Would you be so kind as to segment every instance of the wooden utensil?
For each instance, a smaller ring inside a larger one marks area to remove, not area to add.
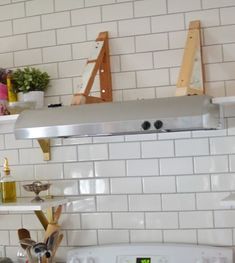
[[[54,214],[53,222],[51,223],[55,224],[59,224],[58,223],[62,210],[62,205],[59,205],[56,210]]]
[[[57,239],[57,241],[52,252],[52,258],[54,258],[56,252],[59,246],[62,241],[64,235],[63,234],[62,232]]]
[[[28,238],[30,239],[31,238],[30,233],[27,229],[23,228],[19,229],[18,230],[18,236],[20,241],[23,239]],[[21,247],[25,250],[27,247],[27,245],[21,244]]]

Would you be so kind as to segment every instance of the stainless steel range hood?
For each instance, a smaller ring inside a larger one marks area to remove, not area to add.
[[[75,137],[135,134],[161,132],[184,131],[211,129],[216,129],[220,128],[220,115],[219,106],[211,103],[211,97],[207,96],[187,96],[183,97],[175,97],[155,99],[151,99],[132,101],[92,104],[88,104],[77,106],[68,106],[56,108],[49,108],[38,110],[27,110],[21,113],[16,122],[15,127],[15,135],[17,139],[48,138],[77,136]]]

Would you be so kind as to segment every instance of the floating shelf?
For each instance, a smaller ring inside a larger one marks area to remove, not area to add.
[[[13,115],[6,115],[0,116],[0,124],[8,123],[12,123],[15,122],[19,115],[20,114],[15,114]]]
[[[17,198],[17,202],[13,203],[8,203],[0,204],[0,211],[39,211],[44,210],[48,208],[54,207],[60,205],[66,204],[69,200],[63,197],[54,197],[51,199],[45,199],[45,201],[36,203],[37,202],[31,202],[32,198],[32,197],[28,198]]]
[[[228,207],[235,206],[235,193],[233,193],[229,195],[225,198],[220,201],[220,204],[223,206]]]
[[[217,104],[224,105],[228,105],[235,104],[235,96],[229,96],[227,97],[216,97],[212,99],[212,103]]]

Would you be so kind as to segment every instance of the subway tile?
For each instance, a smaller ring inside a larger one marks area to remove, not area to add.
[[[49,31],[44,31],[33,33],[29,33],[28,36],[28,47],[31,48],[43,47],[55,45],[56,41],[56,38],[55,31],[51,30]]]
[[[235,37],[232,34],[233,31],[234,33],[235,25],[225,25],[227,26],[222,26],[207,28],[204,29],[204,41],[205,45],[209,45],[222,44],[234,42]]]
[[[154,158],[169,157],[174,156],[174,148],[173,141],[157,141],[153,142],[143,142],[141,143],[142,149],[142,158]]]
[[[40,22],[40,17],[38,16],[34,16],[36,17],[31,17],[23,18],[15,20],[13,20],[13,30],[14,34],[19,34],[31,32],[38,31],[40,31],[41,27]]]
[[[129,195],[129,210],[132,211],[160,211],[161,209],[161,200],[160,195]]]
[[[113,178],[110,180],[111,188],[111,193],[114,194],[123,194],[128,193],[126,194],[137,193],[141,193],[142,191],[142,187],[141,178],[134,178],[128,177],[130,178]]]
[[[14,150],[6,150],[0,151],[0,160],[2,160],[6,157],[7,157],[10,165],[15,165],[19,164],[19,156],[18,151],[13,149]]]
[[[59,46],[43,48],[42,52],[43,56],[43,62],[46,63],[54,62],[71,60],[72,56],[72,52],[71,47],[70,45],[62,45],[60,46]]]
[[[92,50],[93,44],[93,42],[81,42],[83,43],[78,43],[72,44],[72,53],[73,59],[87,59],[90,55]],[[67,41],[63,38],[63,34],[61,34],[61,41]],[[77,84],[76,82],[76,84],[77,86],[81,83]],[[77,38],[77,35],[76,36]]]
[[[168,48],[168,41],[167,34],[165,33],[161,33],[157,34],[145,35],[140,36],[136,36],[135,41],[136,39],[136,52],[144,52],[160,50],[164,50]]]
[[[180,228],[186,228],[184,229],[193,228],[212,228],[213,226],[213,216],[212,211],[194,211],[192,212],[179,212],[179,216]]]
[[[203,63],[217,63],[222,62],[223,58],[222,54],[222,50],[221,45],[214,45],[212,46],[207,46],[203,47],[203,52],[202,50],[203,58]],[[223,51],[225,61],[226,61],[225,57],[225,52]]]
[[[173,177],[165,176],[161,177],[147,177],[143,178],[143,189],[144,193],[171,193],[176,191],[175,180],[175,178]]]
[[[208,139],[188,139],[186,140],[176,140],[175,143],[175,155],[178,156],[191,156],[204,155],[208,155],[209,153],[209,146]]]
[[[214,222],[215,228],[225,228],[234,227],[235,225],[235,211],[231,210],[229,211],[215,211],[214,214]]]
[[[78,148],[78,157],[79,161],[84,161],[97,160],[101,160],[108,159],[108,152],[107,145],[103,144],[99,144],[95,145],[79,145]]]
[[[147,134],[135,134],[125,135],[125,141],[143,141],[156,140],[157,138],[157,134],[151,133]]]
[[[57,65],[56,63],[51,63],[47,64],[37,65],[37,68],[41,70],[41,71],[45,71],[49,74],[51,78],[58,78],[58,74]]]
[[[187,35],[187,31],[177,31],[175,32],[170,32],[169,35],[169,48],[171,49],[184,48],[186,40]]]
[[[92,23],[96,23],[101,21],[101,12],[99,7],[93,7],[89,8],[85,8],[74,10],[71,11],[71,17],[72,25],[84,25]]]
[[[71,230],[67,231],[68,245],[71,246],[82,246],[93,245],[97,245],[97,234],[96,230],[74,230],[70,231]]]
[[[159,174],[159,169],[158,160],[156,159],[140,159],[136,160],[127,160],[127,176],[149,176],[153,175],[154,176]]]
[[[175,67],[180,66],[182,62],[183,52],[183,50],[181,49],[173,50],[173,49],[171,50],[155,52],[154,53],[154,67],[157,68]]]
[[[186,158],[172,158],[160,159],[160,174],[163,175],[177,175],[188,174],[192,174],[193,172],[193,167],[192,158],[188,157],[184,157]]]
[[[160,230],[130,230],[130,236],[131,242],[135,243],[158,242],[162,242],[163,238],[162,237],[162,231]]]
[[[200,210],[208,210],[212,209],[215,210],[224,209],[224,208],[220,203],[221,200],[228,196],[228,193],[197,193],[196,196],[196,201],[197,209]]]
[[[231,136],[231,137],[211,138],[210,141],[210,148],[211,154],[229,154],[235,153],[235,142],[234,144],[235,137]]]
[[[51,180],[55,179],[55,180],[59,179],[63,179],[63,165],[61,164],[44,164],[42,165],[35,165],[35,178],[38,180]]]
[[[152,0],[143,0],[141,1],[135,1],[134,4],[134,13],[136,17],[149,16],[155,15],[166,14],[167,11],[166,2],[163,0],[156,1]]]
[[[169,73],[167,69],[156,69],[154,70],[149,70],[139,71],[136,73],[137,79],[137,87],[144,87],[155,86],[159,86],[168,85],[169,83]]]
[[[14,53],[14,60],[15,66],[24,66],[29,65],[38,64],[42,63],[42,57],[41,50],[39,49],[34,49],[30,50],[31,49],[23,51],[18,51]]]
[[[156,33],[163,32],[172,31],[183,30],[184,28],[184,18],[183,14],[171,14],[169,15],[155,16],[151,18],[151,20],[152,32]]]
[[[120,72],[112,74],[112,81],[113,89],[117,90],[120,89],[132,89],[136,88],[136,77],[134,72]],[[121,85],[119,84],[122,83]]]
[[[178,228],[178,214],[175,212],[147,212],[146,215],[146,228],[149,229],[167,229]]]
[[[64,166],[64,174],[65,178],[81,178],[94,177],[93,166],[92,162],[77,162],[75,163],[65,163]]]
[[[227,129],[228,135],[235,135],[235,118],[228,118],[227,121],[228,128]]]
[[[151,54],[149,53],[137,53],[139,54],[134,54],[122,55],[121,58],[121,67],[122,71],[143,70],[150,69],[154,68],[153,67],[153,59]],[[141,64],[140,62],[141,60]]]
[[[54,162],[66,162],[77,161],[77,154],[76,147],[74,146],[65,146],[61,147],[52,147],[51,150],[51,154],[52,158],[51,161]]]
[[[82,225],[82,229],[104,229],[111,228],[111,213],[87,213],[81,215]]]
[[[195,173],[220,173],[227,172],[228,170],[228,160],[227,156],[208,156],[204,157],[195,157],[194,160],[194,165]]]
[[[132,18],[133,16],[133,8],[132,3],[119,3],[121,4],[116,4],[104,6],[102,6],[102,20],[105,21],[118,20]]]
[[[85,0],[85,6],[90,6],[103,5],[115,3],[115,0],[100,0],[97,4],[97,1],[95,0]]]
[[[49,13],[53,12],[53,0],[34,0],[32,1],[26,2],[26,12],[27,16],[32,16],[36,15]]]
[[[224,61],[234,61],[235,59],[234,50],[235,52],[235,44],[231,43],[233,44],[224,44],[223,47],[223,51]]]
[[[63,144],[66,145],[84,144],[91,144],[92,142],[92,138],[90,137],[77,137],[79,138],[73,137],[69,137],[67,138],[63,138]]]
[[[232,6],[234,3],[234,1],[232,0],[225,0],[222,2],[219,0],[203,0],[202,2],[202,6],[204,9],[213,8],[228,6]]]
[[[73,77],[77,76],[81,74],[83,70],[85,65],[85,61],[83,60],[72,60],[74,61],[60,62],[58,68],[59,73],[59,77],[63,78],[64,77]]]
[[[15,229],[14,230],[21,228],[22,224],[22,219],[20,215],[16,214],[5,214],[7,215],[1,214],[0,227],[1,230],[11,229],[11,230]],[[24,223],[24,220],[23,221]]]
[[[213,82],[205,82],[205,86],[206,94],[213,97],[221,97],[225,96],[225,86],[223,82],[221,81],[217,81]]]
[[[232,244],[232,230],[230,229],[199,229],[198,232],[198,244],[202,244],[218,246],[231,246]]]
[[[84,1],[82,0],[68,0],[65,2],[62,0],[55,0],[55,11],[74,10],[72,9],[83,8],[84,6]]]
[[[50,83],[50,88],[46,90],[45,95],[48,96],[55,96],[62,95],[70,93],[72,93],[72,81],[73,80],[65,78],[67,79],[63,79],[51,80]],[[54,54],[50,55],[46,58],[50,60],[51,59],[60,60],[61,58],[61,57],[56,58],[56,55]],[[63,51],[63,49],[55,49],[51,52]],[[45,52],[47,53],[51,50],[49,49]],[[62,57],[63,58],[64,54]]]
[[[105,245],[104,244],[122,243],[129,243],[129,231],[127,230],[105,230],[99,229],[98,232],[98,238],[99,244]]]
[[[83,196],[81,197],[73,197],[75,198],[70,197],[70,203],[69,201],[66,205],[66,212],[70,213],[87,212],[95,212],[96,210],[96,205],[95,198],[91,196]]]
[[[158,139],[160,140],[175,139],[187,138],[191,138],[191,132],[189,131],[184,132],[180,131],[182,132],[174,132],[170,133],[172,132],[160,133],[158,135]],[[175,92],[175,87],[174,90]],[[166,97],[168,97],[167,95]]]
[[[61,12],[59,13],[55,13],[44,15],[43,14],[41,19],[42,21],[42,29],[44,30],[53,29],[70,26],[70,14],[67,12]]]
[[[27,227],[28,230],[33,230],[37,229],[38,230],[42,230],[43,228],[39,220],[36,220],[35,215],[35,214],[31,213],[33,214],[23,214],[22,217],[22,225],[26,227]],[[18,228],[21,228],[21,226],[20,224]],[[18,216],[19,218],[19,215],[15,215]],[[10,228],[13,229],[15,228]]]
[[[123,54],[134,53],[135,49],[135,44],[134,37],[126,37],[124,38],[120,38],[110,39],[109,44],[110,42],[110,54],[113,55],[118,55]]]
[[[8,134],[5,134],[5,145],[7,149],[11,149],[24,148],[32,148],[32,140],[16,140],[14,134],[10,134],[12,133]]]
[[[88,40],[92,40],[94,41],[97,37],[100,32],[107,31],[108,33],[109,38],[113,38],[118,36],[117,22],[116,21],[114,22],[107,22],[91,24],[86,25],[87,31],[86,29],[87,34],[87,38]]]
[[[235,81],[231,80],[232,81],[228,81],[224,82],[226,83],[226,92],[227,96],[234,96],[235,94],[235,90],[234,86],[235,88],[234,82],[235,84]]]
[[[186,13],[185,17],[186,19],[186,25],[187,25],[192,21],[196,20],[200,20],[201,26],[201,27],[205,28],[206,27],[219,26],[220,24],[220,22],[219,9],[212,9],[210,10],[203,10],[191,12]]]
[[[61,196],[66,195],[78,195],[78,182],[75,180],[56,180],[58,181],[53,181],[53,182],[49,190],[50,194],[53,195]]]
[[[16,35],[14,36],[4,37],[0,39],[0,52],[3,53],[9,52],[16,51],[20,50],[25,49],[27,48],[27,44],[26,37],[25,35]]]
[[[7,68],[13,67],[14,63],[13,58],[13,53],[3,53],[5,54],[0,54],[0,60],[3,65]]]
[[[193,194],[163,194],[162,197],[162,209],[165,211],[176,211],[191,210],[195,210],[195,195]]]
[[[107,179],[83,179],[79,181],[81,182],[80,183],[79,187],[80,191],[80,194],[108,194],[109,192],[109,180]]]
[[[126,172],[125,171],[125,161],[97,161],[99,162],[95,162],[95,176],[98,177],[120,177],[125,176]]]
[[[168,13],[185,12],[187,11],[198,10],[201,8],[201,1],[199,0],[169,0],[168,3]]]
[[[97,196],[96,198],[97,202],[97,211],[105,212],[106,211],[127,211],[128,209],[128,205],[127,196],[125,195],[105,195],[101,196]]]
[[[196,230],[185,230],[182,229],[178,230],[164,230],[163,233],[164,238],[164,242],[171,243],[190,243],[194,244],[197,243],[197,234]]]
[[[118,22],[119,30],[119,35],[123,37],[124,36],[128,36],[144,34],[149,34],[150,32],[150,18],[138,18],[136,19],[131,19],[120,21]]]
[[[213,191],[233,191],[235,187],[235,174],[214,174],[212,175],[211,176],[211,187]]]
[[[129,143],[113,143],[109,144],[109,151],[110,159],[132,159],[139,158],[140,156],[140,145],[139,143],[131,142]]]
[[[58,29],[56,33],[57,37],[57,43],[60,44],[65,44],[72,43],[81,42],[86,40],[86,34],[85,27],[83,26],[79,26],[77,27],[73,27],[61,29]]]
[[[60,219],[61,221],[61,225],[62,229],[80,229],[81,227],[81,223],[80,214],[75,214],[69,213],[71,214],[62,214]]]
[[[25,15],[24,3],[15,3],[17,4],[6,5],[0,6],[0,12],[1,14],[0,21],[5,20],[9,20],[24,17]]]
[[[143,229],[144,227],[144,213],[131,212],[125,213],[125,212],[123,213],[113,213],[113,227],[114,229],[118,228],[125,229]]]
[[[215,130],[209,131],[211,130],[205,131],[207,130],[201,131],[194,131],[192,132],[192,136],[193,138],[200,137],[213,137],[226,136],[226,129],[218,129],[220,130]]]
[[[4,149],[6,144],[6,141],[4,145],[4,136],[2,135],[0,135],[0,149]],[[6,140],[6,139],[5,138],[5,140]],[[7,146],[6,147],[7,149]]]
[[[177,176],[176,180],[177,188],[177,192],[201,192],[210,191],[210,179],[209,175],[193,175],[189,176],[183,175],[185,176]]]
[[[11,168],[12,174],[16,181],[20,181],[35,180],[34,169],[33,165],[23,165],[21,166],[11,166]]]
[[[221,24],[224,25],[230,24],[234,24],[235,22],[234,14],[235,10],[235,7],[234,6],[230,6],[232,7],[222,8],[220,10]]]

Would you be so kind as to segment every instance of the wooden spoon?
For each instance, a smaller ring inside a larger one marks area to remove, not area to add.
[[[51,223],[56,224],[57,224],[61,214],[62,210],[62,205],[59,205],[56,210],[54,214],[53,222]]]
[[[23,228],[19,229],[18,230],[18,236],[20,241],[23,239],[27,238],[31,239],[30,233],[27,229]],[[21,246],[25,251],[28,246],[24,244],[21,244]]]

